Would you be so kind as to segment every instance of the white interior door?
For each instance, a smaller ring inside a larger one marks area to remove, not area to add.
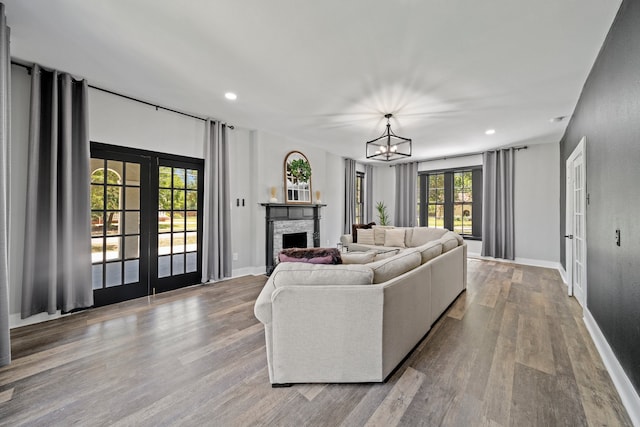
[[[566,194],[566,256],[568,290],[569,296],[573,295],[583,307],[586,307],[586,241],[585,218],[586,195],[585,150],[585,139],[584,136],[566,163],[566,175],[567,179]]]

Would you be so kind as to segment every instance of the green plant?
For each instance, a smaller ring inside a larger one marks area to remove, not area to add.
[[[287,170],[293,178],[294,178],[299,182],[308,182],[311,177],[311,167],[309,162],[304,159],[296,159],[287,164]]]
[[[385,203],[381,201],[376,203],[376,209],[378,212],[378,214],[380,225],[389,225],[390,220]]]

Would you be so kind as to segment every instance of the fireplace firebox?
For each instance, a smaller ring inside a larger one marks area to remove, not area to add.
[[[283,241],[282,246],[283,249],[292,248],[307,248],[307,232],[300,232],[298,233],[291,233],[283,234],[282,237]]]

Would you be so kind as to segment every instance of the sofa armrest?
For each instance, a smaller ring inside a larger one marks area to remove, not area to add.
[[[360,381],[382,381],[382,353],[384,292],[382,287],[374,285],[360,286],[307,286],[302,285],[277,288],[272,295],[272,329],[273,383],[315,382],[349,382],[356,378]]]

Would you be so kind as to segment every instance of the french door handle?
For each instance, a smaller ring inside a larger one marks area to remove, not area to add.
[[[569,235],[565,235],[564,237],[566,238],[573,239],[574,236],[571,234]]]

